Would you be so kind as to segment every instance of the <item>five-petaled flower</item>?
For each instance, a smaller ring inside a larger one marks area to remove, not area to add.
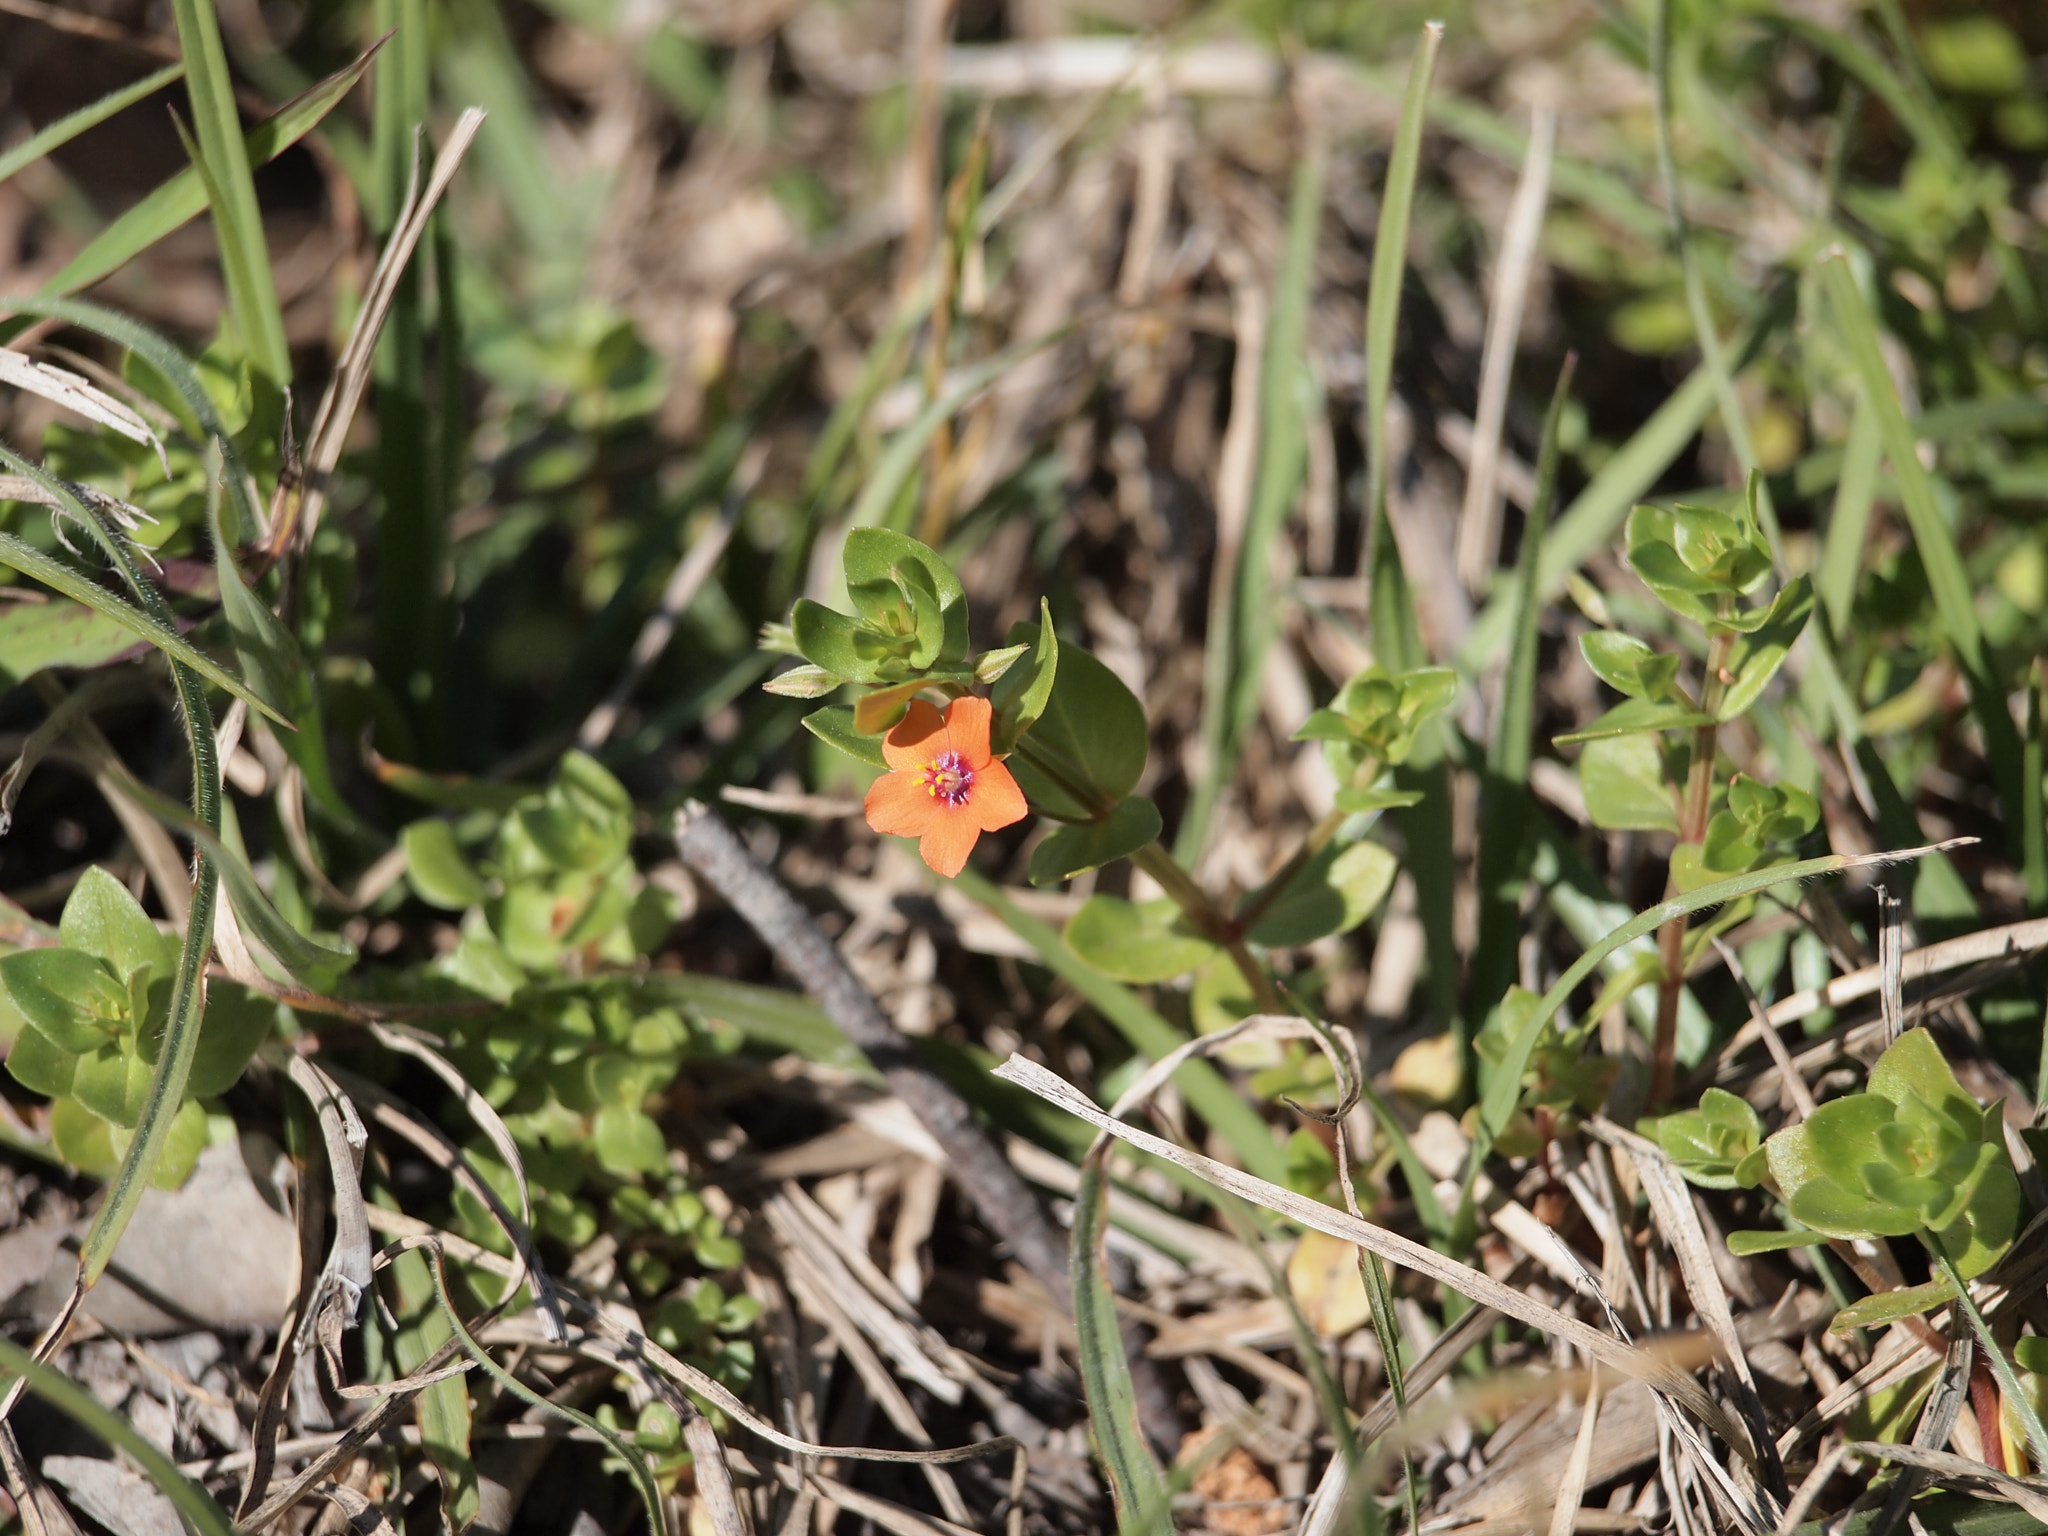
[[[951,878],[961,871],[981,833],[1011,825],[1027,815],[1027,803],[1013,775],[990,751],[991,704],[984,698],[969,696],[953,700],[943,713],[926,700],[913,700],[904,718],[884,738],[882,750],[890,771],[874,782],[865,799],[866,819],[875,832],[919,838],[921,856],[934,871]]]

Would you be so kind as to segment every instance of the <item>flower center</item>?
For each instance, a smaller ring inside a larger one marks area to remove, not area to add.
[[[969,799],[974,781],[974,771],[959,753],[948,751],[928,762],[919,773],[919,781],[934,798],[950,806],[960,806]]]

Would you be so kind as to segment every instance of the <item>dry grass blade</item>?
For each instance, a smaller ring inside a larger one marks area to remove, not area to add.
[[[1587,1482],[1601,1399],[1597,1373],[1593,1373],[1589,1381],[1577,1437],[1560,1482],[1549,1528],[1549,1536],[1572,1536]]]
[[[1654,1220],[1675,1255],[1697,1313],[1716,1340],[1741,1389],[1737,1396],[1762,1456],[1762,1476],[1780,1503],[1788,1496],[1784,1471],[1769,1436],[1764,1411],[1712,1251],[1693,1202],[1692,1189],[1655,1144],[1600,1118],[1588,1125],[1590,1133],[1630,1157],[1650,1203]]]
[[[755,443],[744,453],[728,487],[715,522],[701,534],[670,575],[654,613],[650,615],[637,638],[627,666],[603,701],[592,709],[577,732],[577,746],[586,752],[596,752],[610,738],[623,710],[651,666],[668,647],[684,614],[716,567],[727,546],[745,501],[759,477],[767,456],[766,444]]]
[[[167,452],[153,428],[135,410],[76,373],[32,360],[17,351],[0,347],[0,382],[40,396],[55,405],[155,450],[167,479],[171,472]]]
[[[723,1449],[708,1418],[693,1411],[684,1421],[684,1437],[692,1456],[697,1503],[706,1514],[714,1536],[749,1536],[748,1527],[741,1510]]]
[[[361,1491],[333,1482],[316,1484],[312,1492],[324,1498],[341,1511],[355,1536],[395,1536],[394,1529],[386,1512]]]
[[[1817,1462],[1795,1492],[1780,1518],[1776,1536],[1791,1536],[1804,1519],[1828,1481],[1841,1466],[1847,1456],[1847,1448],[1839,1443]]]
[[[1495,271],[1481,364],[1481,382],[1474,420],[1465,497],[1459,523],[1456,556],[1460,578],[1475,596],[1484,594],[1498,554],[1501,510],[1499,475],[1502,438],[1513,366],[1545,211],[1556,126],[1556,112],[1542,104],[1533,111],[1530,140],[1502,238]]]
[[[993,1075],[1024,1088],[1106,1132],[1222,1188],[1295,1221],[1365,1249],[1566,1342],[1618,1372],[1670,1395],[1754,1465],[1757,1458],[1746,1434],[1667,1351],[1631,1347],[1569,1315],[1398,1234],[1198,1154],[1110,1117],[1057,1075],[1014,1053]]]
[[[295,509],[289,499],[295,488],[289,476],[281,479],[272,511],[270,558],[280,558],[290,540],[308,550],[325,502],[329,483],[370,378],[377,341],[404,273],[433,213],[483,122],[485,112],[472,106],[464,111],[439,152],[424,192],[417,192],[417,176],[375,270],[350,336],[335,367],[307,440],[300,498]]]
[[[545,1328],[559,1328],[560,1322],[555,1313],[559,1304],[551,1279],[533,1247],[530,1227],[506,1209],[493,1187],[475,1171],[459,1146],[438,1127],[420,1116],[383,1088],[329,1063],[328,1069],[353,1097],[372,1106],[373,1118],[411,1143],[437,1167],[462,1184],[488,1210],[523,1265],[523,1274],[509,1279],[498,1305],[506,1305],[523,1285],[530,1284]]]
[[[1942,1485],[1962,1491],[1988,1495],[2017,1505],[2038,1520],[2048,1522],[2048,1480],[2040,1477],[2019,1477],[1995,1470],[1984,1463],[1949,1452],[1913,1445],[1855,1442],[1845,1448],[1848,1452],[1890,1461],[1928,1473]]]
[[[292,1054],[286,1064],[287,1075],[317,1114],[328,1164],[335,1221],[335,1235],[312,1298],[296,1332],[292,1352],[300,1352],[309,1340],[317,1340],[340,1381],[340,1334],[355,1323],[363,1296],[372,1282],[372,1248],[360,1180],[360,1164],[369,1138],[352,1103],[328,1075],[303,1056]]]
[[[0,1470],[26,1536],[80,1536],[79,1528],[60,1498],[25,1460],[11,1424],[0,1423]]]

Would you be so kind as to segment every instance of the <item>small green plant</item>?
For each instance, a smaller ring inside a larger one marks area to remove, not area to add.
[[[628,854],[633,825],[633,802],[615,778],[585,753],[565,755],[548,785],[494,809],[478,808],[456,823],[434,817],[412,822],[402,833],[409,882],[429,905],[464,913],[461,942],[446,963],[447,974],[484,996],[507,999],[532,976],[557,974],[568,964],[630,963],[660,943],[674,921],[674,899],[641,880]],[[464,842],[487,844],[481,858],[472,858]]]
[[[1720,1088],[1710,1087],[1703,1092],[1698,1108],[1640,1122],[1639,1131],[1655,1140],[1685,1178],[1699,1187],[1720,1190],[1756,1187],[1766,1171],[1763,1153],[1764,1128],[1761,1118],[1747,1101]]]
[[[1669,887],[1678,894],[1793,858],[1791,846],[1817,826],[1819,809],[1813,797],[1794,785],[1765,785],[1743,774],[1725,775],[1717,763],[1718,732],[1749,710],[1778,671],[1814,608],[1811,581],[1798,576],[1760,605],[1748,602],[1769,579],[1773,560],[1756,516],[1759,483],[1753,476],[1740,509],[1637,506],[1626,523],[1628,564],[1669,613],[1700,631],[1704,644],[1700,682],[1690,689],[1681,678],[1683,659],[1607,628],[1585,634],[1580,647],[1591,670],[1625,699],[1590,726],[1557,738],[1559,744],[1583,743],[1578,772],[1591,820],[1603,827],[1673,832],[1679,840],[1670,860]],[[1659,933],[1660,976],[1650,1101],[1661,1105],[1669,1094],[1675,1057],[1678,999],[1685,971],[1702,946],[1748,914],[1750,902],[1727,904],[1711,923],[1691,932],[1680,919]]]
[[[50,1130],[58,1153],[81,1170],[106,1177],[120,1163],[143,1110],[161,1052],[176,959],[176,947],[148,918],[135,898],[103,868],[87,870],[65,904],[55,947],[24,950],[0,959],[0,986],[19,1024],[5,1063],[16,1082],[51,1099]],[[151,1177],[157,1187],[174,1188],[183,1182],[210,1138],[203,1102],[231,1088],[276,1023],[276,1006],[231,982],[215,980],[209,987],[199,1044],[166,1148]]]
[[[1515,1112],[1497,1138],[1496,1148],[1507,1156],[1535,1157],[1554,1139],[1573,1134],[1586,1116],[1598,1110],[1615,1078],[1619,1062],[1589,1047],[1598,1023],[1597,1013],[1572,1028],[1560,1029],[1554,1016],[1542,1026],[1522,1077],[1522,1093]],[[1482,1090],[1505,1062],[1510,1044],[1534,1014],[1541,1000],[1537,994],[1513,985],[1472,1044],[1479,1061]],[[1468,1128],[1478,1122],[1479,1106],[1475,1104],[1467,1116]]]
[[[1867,1090],[1823,1103],[1809,1118],[1771,1135],[1762,1148],[1769,1180],[1801,1232],[1733,1232],[1729,1247],[1739,1255],[1836,1239],[1915,1236],[1944,1267],[1965,1281],[1983,1274],[2009,1250],[2019,1230],[2022,1208],[2019,1186],[2004,1140],[2000,1105],[1981,1107],[1961,1086],[1927,1030],[1915,1029],[1901,1036],[1872,1067]],[[1837,1327],[1896,1320],[1956,1298],[1958,1292],[1946,1275],[1928,1284],[1876,1296],[1842,1314]],[[1755,1173],[1752,1154],[1742,1172]]]
[[[537,1229],[574,1250],[587,1246],[603,1227],[606,1205],[627,1233],[625,1269],[645,1295],[659,1295],[685,1255],[706,1271],[726,1270],[739,1261],[740,1247],[670,1156],[668,1138],[651,1113],[689,1060],[730,1051],[738,1037],[644,1000],[627,968],[661,945],[675,921],[674,899],[641,878],[630,855],[634,808],[623,786],[593,758],[572,751],[546,786],[515,795],[501,808],[414,822],[402,834],[411,885],[428,904],[461,912],[461,938],[437,968],[442,978],[500,1005],[487,1013],[454,1015],[447,1026],[449,1057],[500,1115],[519,1150],[533,1193]],[[457,1188],[457,1216],[466,1236],[501,1249],[505,1237],[484,1204]],[[481,1136],[465,1152],[503,1199],[516,1203],[517,1180]],[[474,858],[464,842],[483,844]]]

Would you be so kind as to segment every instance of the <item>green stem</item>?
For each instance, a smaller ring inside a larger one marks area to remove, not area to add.
[[[1235,923],[1156,839],[1131,854],[1132,863],[1158,883],[1200,933],[1221,945],[1250,987],[1260,1012],[1291,1013],[1266,970],[1251,952]]]
[[[2026,1391],[1936,1234],[1924,1230],[1918,1235],[1938,1263],[1942,1272],[1957,1292],[1957,1300],[1975,1331],[2003,1394],[2020,1419],[2037,1469],[2048,1468],[2048,1433],[2030,1395]]]
[[[1276,874],[1254,893],[1232,925],[1234,931],[1241,934],[1253,928],[1289,884],[1338,832],[1351,814],[1334,806],[1318,819],[1300,845]],[[1347,788],[1370,786],[1385,768],[1377,759],[1367,758],[1353,771]]]

